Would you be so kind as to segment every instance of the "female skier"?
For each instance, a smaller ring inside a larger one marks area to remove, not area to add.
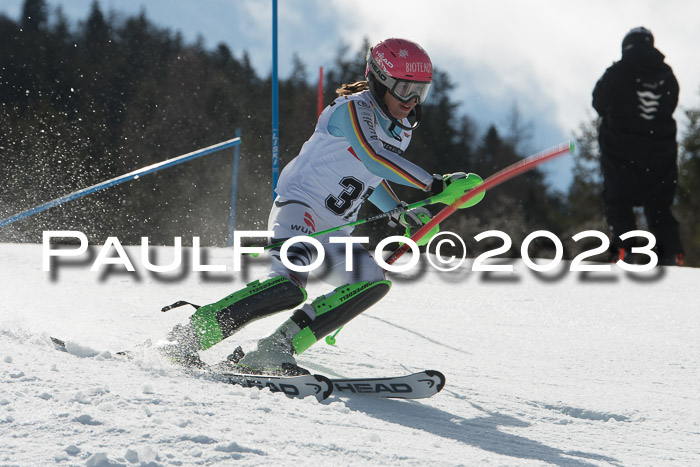
[[[464,172],[447,176],[433,175],[402,157],[411,139],[411,132],[420,122],[421,110],[432,81],[432,63],[427,53],[417,44],[409,40],[389,38],[368,50],[365,81],[342,85],[336,92],[340,96],[321,113],[314,134],[303,146],[298,156],[282,170],[276,191],[277,195],[268,219],[268,230],[274,232],[273,243],[306,233],[326,230],[355,221],[361,206],[367,199],[384,212],[397,211],[391,218],[406,228],[417,230],[431,217],[424,207],[407,212],[386,181],[410,186],[431,194],[441,193],[452,180],[466,177]],[[243,289],[212,304],[198,308],[187,324],[176,326],[159,349],[172,360],[187,365],[202,365],[197,353],[222,341],[252,321],[288,309],[299,307],[275,332],[259,341],[256,350],[234,358],[240,372],[291,375],[309,373],[296,365],[294,357],[380,300],[389,290],[391,283],[385,277],[385,272],[359,242],[347,246],[352,252],[352,271],[346,271],[346,243],[337,243],[337,237],[350,237],[352,227],[315,237],[323,246],[325,254],[323,280],[338,288],[308,303],[305,288],[308,273],[291,271],[281,262],[279,249],[271,250],[271,269],[267,279],[250,283]],[[308,266],[316,257],[316,250],[305,243],[297,243],[288,249],[286,256],[293,265]]]

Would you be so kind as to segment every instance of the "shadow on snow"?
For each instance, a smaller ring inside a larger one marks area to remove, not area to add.
[[[595,464],[585,461],[605,462],[615,465],[620,465],[616,459],[604,455],[577,451],[566,451],[546,445],[537,441],[502,431],[500,427],[529,427],[529,423],[508,415],[499,414],[470,403],[474,407],[487,415],[468,419],[413,401],[383,400],[375,400],[368,398],[350,398],[343,401],[350,410],[359,411],[377,419],[422,431],[484,450],[492,453],[520,459],[535,460],[557,465],[576,466],[590,466]]]

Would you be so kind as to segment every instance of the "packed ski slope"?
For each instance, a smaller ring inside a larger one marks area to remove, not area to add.
[[[264,258],[249,262],[242,273],[231,273],[231,252],[225,249],[207,250],[210,264],[229,264],[228,273],[154,274],[137,268],[137,272],[90,272],[91,261],[63,262],[51,272],[42,272],[41,245],[0,245],[0,466],[79,465],[93,466],[134,465],[573,465],[700,465],[700,270],[688,268],[656,268],[652,273],[634,274],[615,269],[610,273],[572,273],[567,262],[551,273],[536,273],[517,260],[513,273],[475,273],[468,262],[454,272],[438,272],[422,261],[414,271],[394,276],[391,294],[340,332],[335,348],[320,342],[300,357],[300,364],[328,376],[384,376],[437,368],[448,378],[443,392],[422,401],[376,400],[367,398],[291,399],[265,390],[245,389],[186,376],[149,351],[138,351],[134,362],[123,361],[114,351],[134,348],[147,339],[157,339],[191,312],[184,308],[161,313],[160,308],[180,298],[204,305],[223,296],[265,272]],[[239,334],[203,355],[212,364],[240,343],[247,349],[284,319],[283,314],[254,323]],[[48,338],[53,334],[67,341],[70,353],[55,352]],[[157,250],[160,263],[172,258],[171,248]],[[310,286],[311,297],[325,288],[316,282]],[[128,248],[130,257],[139,259],[138,250]]]

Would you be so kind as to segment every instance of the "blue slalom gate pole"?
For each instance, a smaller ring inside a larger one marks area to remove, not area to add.
[[[229,228],[228,247],[233,247],[233,236],[235,225],[235,217],[237,194],[238,167],[240,151],[240,145],[236,145],[234,149],[233,169],[232,180],[231,200]],[[238,139],[241,133],[240,129],[235,129],[235,135]]]
[[[274,202],[276,188],[279,175],[279,142],[278,119],[278,47],[277,45],[278,41],[277,28],[278,30],[277,5],[277,0],[272,0],[272,76],[271,80],[272,92],[272,192],[272,197]]]
[[[77,191],[34,207],[26,211],[22,212],[0,221],[0,229],[17,221],[47,210],[51,208],[82,197],[128,181],[135,180],[143,176],[192,160],[196,159],[227,148],[239,145],[241,141],[239,137],[220,143],[151,165],[126,174],[91,186]]]

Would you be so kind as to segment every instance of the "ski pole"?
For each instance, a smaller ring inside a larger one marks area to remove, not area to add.
[[[388,217],[392,215],[400,213],[428,205],[433,203],[433,197],[428,198],[411,204],[404,207],[398,207],[393,210],[385,212],[345,224],[307,235],[309,237],[314,237],[338,231],[345,228],[352,227],[364,224]],[[268,250],[282,246],[285,242],[285,240],[262,247],[264,250]],[[257,253],[244,253],[256,256],[257,256]]]
[[[424,205],[436,203],[449,204],[454,203],[456,199],[461,197],[470,190],[482,183],[483,179],[479,176],[470,172],[465,178],[454,181],[446,187],[444,191],[421,202],[403,208],[398,212],[403,212]],[[478,203],[484,196],[482,191],[480,196],[472,197],[470,201],[458,205],[459,209],[470,207]],[[326,336],[325,341],[328,345],[336,345],[336,337],[343,328],[343,325],[331,335]],[[391,214],[396,211],[388,212]]]
[[[447,205],[454,204],[460,209],[473,206],[483,199],[484,195],[482,191],[467,199],[462,203],[456,203],[456,201],[472,190],[477,186],[483,183],[482,178],[476,174],[470,173],[465,178],[454,181],[446,187],[444,191],[425,200],[431,202],[423,204],[442,203]],[[325,341],[328,345],[336,345],[336,337],[343,328],[343,325],[331,335],[326,336]],[[411,206],[407,206],[403,211],[411,209]]]

